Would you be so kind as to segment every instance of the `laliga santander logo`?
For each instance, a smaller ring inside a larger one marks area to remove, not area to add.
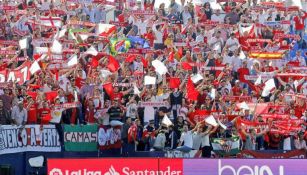
[[[222,160],[219,160],[218,163],[218,175],[285,175],[284,172],[284,166],[279,166],[279,173],[274,173],[269,166],[266,165],[258,167],[256,164],[253,169],[251,166],[249,166],[245,165],[241,166],[237,169],[230,165],[222,165]],[[248,172],[250,174],[245,174]]]
[[[59,169],[55,168],[51,170],[49,174],[52,175],[63,175],[62,171]]]
[[[108,173],[107,171],[104,175],[121,175],[117,172],[116,171],[113,166],[112,164],[110,168]]]

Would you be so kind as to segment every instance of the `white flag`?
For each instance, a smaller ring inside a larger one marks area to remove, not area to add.
[[[73,66],[77,64],[78,64],[78,62],[77,55],[72,55],[69,60],[67,64],[69,66]]]
[[[85,53],[85,54],[94,55],[92,56],[97,56],[98,53],[96,49],[94,48],[96,47],[91,46]]]
[[[52,45],[51,50],[52,53],[56,53],[61,54],[62,52],[62,48],[63,48],[61,43],[59,41],[55,40],[54,40]]]
[[[167,73],[167,71],[168,71],[166,66],[165,65],[165,64],[158,60],[154,60],[153,62],[152,60],[152,65],[155,69],[155,70],[158,74],[163,75]]]
[[[140,95],[140,92],[135,83],[134,85],[134,90],[133,88],[134,92],[135,95]]]
[[[214,117],[212,116],[214,115],[212,115],[208,116],[205,120],[205,122],[215,127],[216,126],[218,125]]]
[[[31,66],[29,70],[30,71],[32,75],[36,73],[37,71],[41,70],[41,69],[37,61],[34,61]]]
[[[256,80],[254,84],[256,85],[260,85],[262,80],[261,75],[259,75],[259,76]]]
[[[197,74],[193,76],[192,75],[191,80],[194,82],[192,83],[196,83],[204,78],[201,76],[203,75]]]
[[[173,124],[166,114],[165,114],[162,120],[162,124],[166,124],[164,125],[169,126]]]
[[[216,89],[212,88],[211,91],[210,95],[212,99],[215,99],[216,95]]]
[[[64,35],[65,37],[65,33],[68,31],[66,30],[68,29],[64,28],[62,30],[57,32],[54,38],[55,39],[59,39],[63,37]]]
[[[144,84],[147,85],[155,85],[156,83],[156,77],[146,76],[144,78]]]
[[[241,51],[239,57],[239,58],[243,60],[247,57],[246,56],[243,51]]]
[[[19,40],[19,45],[20,49],[27,49],[28,47],[28,39],[26,38],[22,38],[24,39]]]
[[[42,53],[47,53],[48,51],[48,47],[35,47],[35,53],[41,54]]]
[[[248,109],[250,109],[246,102],[243,102],[239,104],[239,108],[242,109],[250,110]]]
[[[225,131],[227,128],[226,124],[225,126],[222,122],[220,122],[219,118],[217,121],[221,128],[222,127]]]
[[[274,79],[269,79],[265,84],[265,86],[262,92],[262,97],[265,97],[269,95],[271,90],[276,87],[275,84],[275,83]]]
[[[90,35],[83,34],[79,34],[80,37],[82,41],[86,40],[89,36]]]
[[[102,77],[105,78],[106,78],[110,75],[112,75],[112,73],[108,70],[103,69],[103,70],[100,71]]]

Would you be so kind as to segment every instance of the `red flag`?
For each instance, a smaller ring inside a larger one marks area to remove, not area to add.
[[[195,88],[195,87],[191,79],[192,78],[189,78],[187,84],[187,98],[191,100],[197,100],[199,93]]]
[[[143,57],[142,56],[141,60],[143,64],[143,67],[146,68],[148,67],[148,61]]]
[[[172,62],[174,61],[174,52],[170,52],[168,59],[171,63]]]
[[[91,67],[94,68],[96,68],[99,64],[98,60],[96,59],[98,58],[92,57],[91,63]]]
[[[187,62],[182,62],[182,68],[185,70],[192,70],[192,66]]]
[[[136,55],[129,55],[125,60],[125,62],[131,63],[132,62],[136,59]]]
[[[27,95],[32,97],[33,100],[35,100],[37,96],[37,92],[28,91],[27,94]]]
[[[178,51],[178,55],[181,59],[183,55],[183,51],[182,47],[179,47],[177,53]]]
[[[169,83],[169,87],[173,89],[178,88],[179,88],[180,84],[180,78],[175,77],[171,77]]]
[[[43,55],[41,54],[34,54],[33,57],[36,61],[37,60]]]
[[[103,87],[106,93],[111,97],[113,96],[113,87],[112,83],[106,83],[108,84],[104,84]]]
[[[52,91],[48,92],[45,92],[46,99],[50,101],[54,101],[54,100],[58,95],[57,91]]]
[[[118,62],[114,57],[110,56],[109,57],[109,62],[107,66],[107,67],[111,72],[115,72],[120,68],[120,64]]]

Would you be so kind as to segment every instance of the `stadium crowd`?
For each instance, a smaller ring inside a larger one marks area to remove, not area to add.
[[[307,60],[305,34],[307,13],[298,7],[288,7],[283,3],[248,1],[241,0],[195,3],[188,0],[181,0],[180,3],[171,0],[167,8],[163,2],[155,9],[155,0],[136,1],[132,0],[111,2],[102,0],[86,1],[51,1],[47,0],[13,1],[0,1],[0,66],[1,82],[0,109],[0,124],[24,125],[29,124],[72,124],[98,124],[115,126],[122,125],[122,140],[126,150],[148,151],[174,149],[185,151],[193,150],[202,150],[202,157],[211,157],[212,145],[216,138],[233,138],[239,135],[241,148],[249,150],[283,150],[306,149],[307,95]],[[26,62],[30,62],[30,78],[10,79],[10,71],[22,66]],[[114,11],[116,17],[110,21],[106,16]]]

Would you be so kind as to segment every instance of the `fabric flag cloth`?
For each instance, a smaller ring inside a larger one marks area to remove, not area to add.
[[[220,127],[222,127],[225,131],[227,128],[227,126],[225,125],[218,119],[217,121]]]
[[[149,43],[145,39],[138,36],[129,36],[126,38],[130,41],[132,48],[139,48],[140,45],[142,49],[146,49],[150,48]]]
[[[68,137],[64,137],[64,146],[66,151],[97,151],[97,146],[98,138],[97,133],[98,129],[98,125],[97,124],[94,124],[90,125],[73,125],[75,126],[68,125],[64,125],[64,135]],[[82,139],[78,139],[78,136],[83,136]]]
[[[48,91],[50,92],[45,92],[46,99],[53,102],[54,100],[58,95],[57,91]]]
[[[125,62],[131,63],[135,60],[137,56],[135,55],[129,55],[125,60]]]
[[[103,78],[107,78],[110,74],[111,75],[113,74],[108,70],[102,69],[104,70],[100,70],[101,75]]]
[[[174,52],[170,52],[169,56],[168,57],[168,61],[173,62],[174,60]]]
[[[99,64],[99,62],[96,57],[92,57],[91,61],[91,65],[93,68],[97,68]]]
[[[101,24],[101,23],[97,25],[97,31],[96,29],[97,33],[95,34],[105,37],[107,37],[114,32],[116,32],[116,26],[111,24]]]
[[[106,83],[108,84],[104,84],[103,87],[106,93],[111,97],[113,96],[114,92],[114,91],[112,83]]]
[[[140,95],[141,92],[139,90],[136,85],[135,83],[134,85],[134,89],[133,90],[135,95]]]
[[[69,66],[73,66],[77,64],[78,64],[77,54],[76,56],[75,54],[71,56],[67,64]]]
[[[118,62],[114,57],[110,55],[109,57],[109,61],[107,67],[111,72],[115,72],[118,71],[119,67],[120,69],[120,64]]]
[[[62,52],[63,47],[61,43],[59,41],[55,40],[54,40],[51,48],[51,52],[54,53],[61,54]]]
[[[85,54],[94,55],[92,56],[97,56],[98,53],[96,49],[94,48],[96,47],[91,46],[85,53]]]
[[[37,61],[34,61],[31,66],[29,70],[30,71],[32,75],[39,71],[40,69],[41,71],[41,69]]]
[[[121,125],[116,125],[111,127],[109,126],[100,125],[102,126],[99,126],[98,135],[98,145],[100,150],[115,149],[121,148],[122,147],[121,132]],[[111,121],[110,123],[111,125],[115,122]],[[114,137],[109,137],[112,136]]]
[[[146,76],[144,78],[144,84],[147,85],[155,85],[156,83],[156,77]]]
[[[182,62],[182,68],[185,70],[192,70],[193,67],[187,62]]]
[[[203,77],[203,76],[199,74],[197,74],[193,76],[192,75],[191,80],[194,82],[192,83],[196,83],[204,78]]]
[[[260,85],[262,81],[261,75],[259,75],[259,76],[256,80],[254,84],[256,85]]]
[[[40,23],[45,26],[54,27],[60,28],[62,25],[62,19],[59,17],[41,17],[40,19]]]
[[[173,124],[166,114],[165,114],[162,120],[162,124],[165,124],[167,126],[171,126]]]
[[[155,69],[155,70],[159,75],[163,75],[167,73],[168,69],[167,71],[167,68],[164,63],[163,63],[159,60],[154,60],[153,62],[152,60],[152,65]]]
[[[216,95],[216,89],[212,88],[210,94],[211,99],[215,99]]]
[[[196,90],[194,85],[191,79],[192,78],[189,78],[187,84],[187,98],[191,100],[197,100],[198,98],[199,92]]]
[[[19,40],[19,46],[21,50],[23,49],[27,49],[28,47],[28,39],[26,38],[22,38],[24,39]]]
[[[219,125],[218,124],[214,117],[212,116],[214,115],[212,115],[208,116],[206,119],[205,117],[205,122],[215,127]]]
[[[146,68],[148,67],[148,61],[143,57],[142,56],[141,60],[143,64],[143,67]]]
[[[65,37],[65,34],[67,31],[66,27],[65,29],[64,27],[61,31],[57,32],[56,36],[55,34],[55,39],[59,39],[63,37],[64,35]]]
[[[179,88],[180,84],[181,84],[180,79],[181,78],[175,77],[170,77],[169,82],[169,87],[172,89]]]
[[[239,104],[239,108],[242,109],[249,110],[250,109],[246,102],[243,102]]]
[[[228,138],[214,138],[212,139],[212,143],[213,151],[217,154],[223,156],[235,155],[239,153],[240,151],[240,140],[238,136],[234,136],[236,137]]]
[[[275,88],[276,86],[275,87],[275,83],[274,79],[269,79],[265,84],[265,86],[262,92],[262,97],[265,97],[269,95],[271,90]]]

